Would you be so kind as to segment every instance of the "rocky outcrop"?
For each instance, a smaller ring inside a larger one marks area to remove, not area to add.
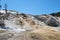
[[[29,14],[20,13],[19,15],[18,12],[15,12],[15,11],[9,11],[8,9],[7,14],[5,14],[5,11],[1,11],[1,12],[3,16],[0,17],[3,19],[0,23],[3,21],[3,23],[7,25],[8,24],[7,28],[9,26],[10,27],[10,25],[13,25],[11,27],[15,25],[15,28],[29,29],[30,27],[31,29],[35,29],[45,25],[45,26],[53,26],[53,27],[57,27],[60,26],[60,21],[59,21],[60,19],[58,17],[54,17],[50,15],[38,15],[39,16],[29,15]],[[5,22],[6,21],[6,23]],[[42,23],[44,23],[42,24]],[[38,26],[40,26],[38,27]],[[28,27],[26,28],[26,27]],[[7,23],[7,24],[6,23]],[[9,23],[9,24],[8,23]]]
[[[39,20],[40,21],[41,21],[47,24],[47,25],[56,27],[60,26],[60,23],[58,18],[56,17],[54,17],[50,15],[40,15],[42,16],[37,16]]]

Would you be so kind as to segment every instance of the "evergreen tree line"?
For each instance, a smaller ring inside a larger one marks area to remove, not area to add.
[[[56,12],[58,13],[52,13],[49,15],[60,17],[60,12]]]

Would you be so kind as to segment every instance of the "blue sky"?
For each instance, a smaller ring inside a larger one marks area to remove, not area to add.
[[[8,6],[9,11],[10,10],[13,10],[24,13],[28,14],[32,14],[36,15],[41,14],[47,14],[55,12],[60,12],[60,0],[2,0],[3,7],[5,2],[6,2]]]

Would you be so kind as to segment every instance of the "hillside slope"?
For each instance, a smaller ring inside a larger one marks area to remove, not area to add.
[[[6,14],[5,11],[6,10],[0,10],[0,40],[60,40],[60,17],[55,17],[51,15],[31,15],[17,12],[12,10],[8,10]]]

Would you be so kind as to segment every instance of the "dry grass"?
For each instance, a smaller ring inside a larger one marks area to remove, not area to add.
[[[0,34],[1,33],[7,32],[4,30],[0,30]]]
[[[40,28],[40,29],[32,31],[30,34],[31,38],[33,38],[33,40],[60,40],[60,32],[55,31],[54,28],[49,28],[51,29],[45,28]]]
[[[45,27],[43,29],[43,27],[39,29],[36,29],[30,32],[31,31],[20,33],[12,33],[8,32],[4,33],[5,32],[3,31],[0,32],[4,32],[2,33],[0,35],[0,40],[2,39],[11,40],[60,40],[60,32],[56,31],[55,32],[55,28],[51,28]],[[13,34],[13,35],[12,36],[12,34]]]

